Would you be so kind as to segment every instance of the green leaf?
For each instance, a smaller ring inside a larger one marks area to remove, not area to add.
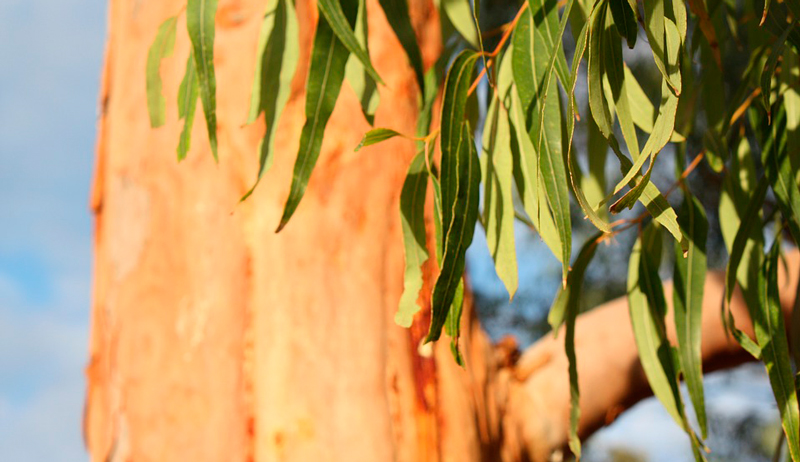
[[[703,297],[706,272],[706,245],[708,230],[708,224],[702,204],[684,189],[684,203],[680,211],[679,220],[682,228],[689,241],[689,248],[685,258],[679,245],[675,243],[675,259],[673,301],[675,325],[682,369],[703,438],[707,438],[707,421],[703,386],[701,346]]]
[[[431,326],[425,342],[434,341],[438,339],[460,284],[465,265],[465,254],[473,238],[475,224],[478,218],[479,188],[481,177],[479,162],[469,123],[462,122],[457,150],[450,153],[456,166],[455,181],[457,187],[456,194],[449,198],[445,194],[444,182],[446,171],[442,169],[442,211],[451,210],[451,222],[449,227],[443,222],[445,232],[443,245],[444,251],[440,273],[433,287]]]
[[[617,213],[624,208],[632,208],[648,184],[658,155],[669,140],[673,133],[678,104],[678,97],[672,94],[665,82],[662,86],[662,103],[659,110],[659,114],[654,125],[653,130],[644,147],[640,156],[615,188],[614,193],[618,192],[626,185],[633,181],[634,177],[640,174],[640,170],[646,159],[650,158],[650,164],[645,175],[639,178],[631,189],[610,208],[613,213]]]
[[[404,289],[400,299],[398,310],[395,316],[395,321],[399,326],[410,327],[412,323],[414,314],[421,309],[417,302],[423,285],[422,265],[429,257],[426,245],[426,233],[424,215],[425,201],[428,177],[425,161],[425,151],[417,154],[411,162],[402,190],[400,200],[401,221],[405,253]]]
[[[777,199],[782,213],[788,223],[790,231],[796,242],[800,242],[800,194],[795,176],[795,171],[792,167],[787,146],[787,138],[788,134],[786,129],[787,117],[787,110],[785,105],[781,105],[777,116],[770,126],[773,140],[780,140],[769,145],[777,151],[763,157],[765,171]]]
[[[178,161],[183,160],[186,156],[190,147],[192,131],[199,92],[199,88],[196,76],[193,57],[191,53],[188,59],[184,76],[179,88],[178,97],[178,102],[179,118],[184,120],[184,126],[181,133],[177,150]]]
[[[306,120],[301,133],[299,150],[295,164],[291,188],[277,232],[285,226],[297,208],[303,196],[313,169],[320,154],[325,128],[336,103],[344,78],[345,68],[349,54],[348,50],[337,38],[324,16],[320,16],[315,33],[306,86],[306,101],[305,112]],[[351,25],[355,22],[358,6],[357,0],[342,0],[348,3],[342,5],[345,14]]]
[[[634,48],[638,34],[638,26],[634,12],[630,3],[626,0],[610,0],[610,7],[615,24],[620,35],[626,39],[627,44],[630,49]]]
[[[719,213],[721,232],[729,255],[736,256],[738,269],[733,273],[741,288],[746,304],[751,311],[759,303],[757,289],[757,275],[759,271],[763,245],[763,239],[760,226],[755,226],[754,219],[750,220],[749,230],[745,230],[742,237],[744,244],[738,243],[741,249],[734,252],[734,244],[743,218],[747,212],[748,198],[747,194],[756,189],[755,169],[748,142],[745,138],[741,138],[736,154],[731,159],[731,173],[725,176],[720,198]],[[723,303],[722,321],[725,328],[743,348],[755,358],[760,358],[760,347],[737,327],[728,303]],[[759,218],[758,212],[760,205],[755,211],[755,219]]]
[[[580,309],[581,292],[585,271],[594,255],[603,233],[590,237],[580,250],[569,274],[567,284],[560,289],[550,310],[548,321],[556,334],[562,322],[566,321],[565,348],[569,363],[570,399],[571,404],[570,411],[569,446],[574,455],[579,459],[581,454],[581,445],[578,433],[580,414],[579,396],[580,396],[577,371],[577,361],[575,351],[575,322]]]
[[[569,209],[568,186],[562,151],[563,147],[561,109],[558,99],[558,88],[556,82],[546,78],[551,56],[562,51],[560,47],[548,46],[553,43],[556,31],[549,18],[554,15],[557,22],[557,13],[553,2],[548,13],[543,4],[536,10],[523,12],[514,32],[512,59],[512,69],[523,110],[527,112],[526,123],[528,134],[533,142],[539,161],[539,167],[547,202],[552,211],[561,246],[561,254],[556,256],[562,263],[562,280],[566,279],[571,251],[571,221]],[[551,101],[555,99],[556,104],[544,104],[548,97]],[[538,25],[533,19],[542,17]],[[556,73],[560,60],[556,58]],[[564,75],[564,81],[568,81],[568,75]]]
[[[462,124],[466,111],[467,94],[472,82],[472,76],[475,63],[479,56],[477,53],[465,50],[458,55],[452,65],[446,79],[441,114],[441,132],[440,136],[441,156],[441,178],[440,178],[443,208],[442,213],[443,235],[447,237],[453,217],[453,212],[451,206],[455,201],[460,177],[458,172],[459,146],[463,136]]]
[[[163,59],[172,55],[174,48],[177,17],[170,17],[160,25],[155,38],[148,52],[146,68],[146,88],[148,109],[151,127],[155,128],[161,126],[165,123],[166,113],[166,103],[162,93],[162,81],[160,75],[160,64]]]
[[[634,165],[621,151],[613,130],[613,120],[604,92],[603,78],[606,59],[604,53],[604,39],[607,9],[607,0],[601,0],[595,6],[589,22],[588,48],[589,52],[588,67],[588,93],[591,112],[599,130],[606,139],[620,163],[620,167],[623,175],[627,174]],[[643,188],[639,200],[643,203],[655,220],[669,231],[680,243],[684,250],[688,249],[688,243],[681,233],[677,220],[677,215],[655,185],[648,181],[643,183]]]
[[[672,62],[668,55],[668,48],[673,48],[668,44],[668,40],[674,40],[674,36],[667,37],[667,23],[669,19],[665,14],[665,8],[670,7],[673,0],[652,0],[643,2],[645,14],[644,28],[651,48],[653,57],[657,67],[668,84],[675,94],[679,95],[681,91],[681,84],[680,80],[673,80],[675,71],[671,65]],[[677,27],[673,22],[673,26]]]
[[[358,97],[361,105],[362,112],[370,125],[374,125],[374,119],[380,100],[377,84],[375,80],[359,61],[357,57],[351,54],[349,58],[345,71],[345,78]],[[358,13],[354,32],[359,45],[369,54],[368,35],[368,24],[365,0],[359,0]]]
[[[366,133],[359,144],[354,151],[358,152],[361,148],[373,145],[398,136],[404,137],[405,136],[393,130],[385,128],[375,128]]]
[[[326,19],[328,24],[334,32],[341,43],[355,56],[361,61],[367,73],[379,83],[384,84],[382,79],[372,65],[368,52],[360,44],[353,31],[354,21],[346,15],[342,5],[339,0],[319,0],[317,3],[319,10]]]
[[[632,158],[638,163],[640,159],[640,153],[636,131],[625,85],[625,78],[624,65],[621,44],[617,38],[609,29],[613,28],[611,18],[606,14],[606,29],[601,33],[602,46],[605,53],[605,61],[603,66],[614,103],[614,109],[619,122],[622,134]],[[621,0],[610,0],[610,6],[621,2]],[[622,184],[627,184],[631,177]]]
[[[726,270],[726,277],[725,300],[726,304],[730,303],[737,280],[738,268],[744,254],[745,247],[754,229],[760,230],[761,226],[761,220],[759,216],[768,188],[769,183],[766,176],[762,176],[754,192],[748,201],[748,203],[729,253],[729,259]]]
[[[494,261],[496,273],[504,284],[509,294],[509,299],[513,299],[518,286],[518,275],[514,232],[513,177],[513,159],[510,147],[511,138],[508,115],[504,106],[500,100],[509,91],[513,91],[510,86],[510,79],[503,77],[507,82],[504,89],[500,84],[497,93],[490,104],[484,128],[481,160],[484,183],[484,221],[486,229],[486,238],[490,253]]]
[[[771,112],[771,82],[779,59],[783,54],[783,50],[787,39],[794,28],[795,22],[792,22],[785,30],[781,36],[775,41],[772,47],[771,52],[761,76],[761,88],[764,101],[768,114]]]
[[[762,356],[778,406],[787,443],[793,461],[800,460],[800,414],[795,386],[795,381],[790,360],[788,344],[781,306],[778,285],[778,258],[780,254],[780,237],[773,244],[759,277],[759,292],[761,301],[758,305],[757,315],[754,319],[754,329],[757,340],[762,349]]]
[[[252,92],[248,123],[253,123],[263,111],[266,127],[264,135],[259,147],[259,170],[256,180],[251,188],[241,199],[244,200],[251,195],[265,173],[273,164],[275,138],[280,117],[290,97],[292,80],[296,70],[299,56],[298,33],[298,23],[292,0],[274,0],[274,7],[270,4],[270,11],[265,15],[259,37],[258,56]]]
[[[590,190],[597,202],[604,196],[605,180],[605,165],[607,146],[604,142],[599,144],[597,135],[601,135],[596,125],[589,118],[588,125],[590,132],[588,139],[588,149],[590,169],[590,176],[583,179],[590,178],[594,183],[594,190],[590,189],[585,183],[581,184],[578,181],[580,177],[580,168],[573,154],[573,141],[575,125],[576,105],[574,98],[570,97],[569,100],[567,120],[569,141],[568,145],[567,162],[571,185],[576,198],[583,211],[593,224],[601,231],[607,233],[612,230],[606,218],[600,215],[589,201],[584,190]],[[589,30],[588,21],[579,35],[572,63],[571,78],[568,90],[569,95],[574,95],[578,74],[578,69],[585,51]],[[592,130],[595,132],[593,137]]]
[[[546,203],[544,188],[540,173],[538,157],[532,142],[525,129],[525,120],[518,92],[512,88],[510,105],[511,145],[515,164],[514,171],[515,183],[521,197],[525,211],[532,221],[537,232],[554,255],[558,256],[562,255],[561,244],[551,213]]]
[[[441,8],[459,34],[471,45],[477,48],[479,45],[478,32],[475,26],[469,0],[441,0]]]
[[[403,48],[414,70],[416,76],[420,91],[423,92],[425,88],[425,83],[423,65],[421,54],[414,30],[412,26],[407,5],[406,0],[378,0],[381,6],[389,23]]]
[[[465,363],[459,348],[458,343],[460,336],[460,323],[463,310],[464,292],[464,281],[462,276],[458,284],[451,308],[448,312],[445,324],[445,330],[447,335],[451,337],[450,349],[455,361],[459,366],[464,367]]]
[[[658,265],[661,253],[661,238],[656,227],[649,225],[635,243],[629,260],[628,281],[628,293],[629,309],[635,340],[643,369],[654,394],[677,423],[684,429],[684,419],[675,369],[670,346],[666,338],[665,322],[666,306],[661,281],[658,275]]]
[[[654,124],[658,114],[653,104],[627,65],[624,65],[624,74],[623,85],[628,98],[631,115],[634,124],[639,128],[646,133],[651,134],[654,129]],[[681,143],[685,141],[685,137],[676,131],[673,131],[670,142]]]
[[[217,0],[188,0],[186,12],[188,32],[192,46],[200,92],[200,96],[203,106],[210,145],[214,159],[218,162],[216,104],[216,81],[214,67],[214,53],[215,19],[218,4]]]
[[[547,321],[556,337],[559,329],[571,310],[579,313],[579,307],[582,287],[585,271],[594,256],[597,246],[604,233],[599,233],[588,239],[581,248],[575,261],[571,266],[567,281],[567,285],[560,287],[550,308]]]

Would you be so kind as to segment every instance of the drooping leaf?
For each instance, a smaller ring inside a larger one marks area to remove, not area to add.
[[[216,82],[214,66],[214,54],[215,20],[218,2],[217,0],[188,0],[186,9],[187,23],[187,28],[192,47],[200,93],[200,98],[203,105],[210,145],[214,159],[218,162],[217,135],[216,94]]]
[[[161,126],[165,123],[166,113],[166,103],[162,93],[162,81],[160,75],[160,64],[163,59],[172,55],[174,49],[177,18],[173,16],[167,19],[160,25],[155,38],[148,52],[146,68],[146,88],[148,109],[151,127],[155,128]]]
[[[580,250],[569,274],[567,284],[560,289],[550,310],[548,321],[556,334],[562,322],[566,323],[565,348],[569,363],[570,399],[570,414],[569,447],[573,454],[579,459],[581,454],[581,444],[577,433],[580,416],[579,391],[577,369],[577,360],[575,352],[575,322],[580,309],[580,299],[585,270],[593,257],[602,235],[602,233],[589,238]]]
[[[464,279],[462,277],[457,287],[451,308],[448,312],[445,327],[446,334],[451,337],[450,349],[454,359],[458,365],[464,367],[465,363],[458,344],[460,336],[460,323],[463,310],[464,292]]]
[[[404,242],[405,260],[404,289],[400,299],[398,310],[395,316],[395,321],[399,326],[410,327],[415,313],[421,308],[417,303],[423,284],[422,264],[428,259],[428,253],[426,245],[426,234],[424,218],[424,211],[428,177],[425,161],[425,151],[417,154],[411,162],[402,190],[400,200],[401,222]]]
[[[780,253],[780,240],[778,237],[773,244],[759,276],[759,287],[760,301],[754,323],[754,329],[758,343],[762,349],[762,356],[782,420],[782,425],[792,460],[800,460],[800,415],[794,377],[790,360],[788,344],[781,306],[778,283],[778,260]]]
[[[677,423],[684,429],[684,419],[678,385],[671,349],[666,337],[664,317],[666,313],[666,305],[661,282],[658,276],[658,268],[661,252],[661,239],[658,229],[650,224],[637,240],[630,255],[628,274],[628,293],[629,311],[635,339],[641,363],[651,388],[654,394]]]
[[[317,3],[319,10],[325,18],[327,23],[333,31],[341,44],[343,44],[363,65],[367,73],[379,83],[384,84],[382,79],[372,65],[368,52],[359,42],[354,32],[354,22],[349,16],[345,9],[351,5],[340,4],[340,0],[319,0]],[[344,1],[351,4],[348,0]]]
[[[737,280],[738,268],[743,256],[746,245],[753,229],[760,229],[761,225],[761,221],[759,214],[765,199],[769,183],[766,176],[762,176],[755,190],[749,199],[739,227],[729,253],[729,259],[726,270],[726,277],[725,300],[726,304],[730,303]]]
[[[299,150],[295,164],[291,188],[277,232],[285,226],[297,208],[303,196],[313,169],[320,154],[325,127],[333,110],[344,79],[344,73],[349,53],[348,49],[339,41],[324,16],[321,16],[318,22],[313,44],[306,87],[306,101],[305,112],[306,120],[301,133]],[[342,0],[342,8],[350,24],[354,24],[357,14],[358,4],[356,0]]]
[[[560,287],[550,308],[548,316],[548,323],[556,336],[562,324],[567,317],[570,310],[579,311],[579,306],[583,281],[586,269],[594,256],[597,246],[604,233],[600,233],[591,237],[584,243],[571,267],[568,277],[567,285]]]
[[[561,47],[548,47],[548,43],[552,44],[556,33],[556,28],[552,26],[552,33],[547,26],[552,23],[551,16],[558,20],[554,2],[530,11],[532,6],[521,15],[514,32],[512,59],[512,69],[522,107],[526,114],[526,126],[539,161],[540,176],[543,182],[547,203],[552,211],[560,242],[561,254],[556,256],[562,263],[562,280],[566,279],[571,251],[571,222],[569,210],[568,187],[562,152],[563,147],[561,109],[558,99],[558,90],[556,82],[545,79],[552,53],[561,53]],[[556,59],[555,64],[557,74],[560,60]],[[548,96],[552,103],[546,104]],[[539,24],[534,20],[540,16]],[[568,76],[564,75],[564,81],[568,81]]]
[[[644,20],[644,27],[652,52],[655,63],[664,78],[670,87],[676,94],[680,94],[681,83],[673,81],[671,73],[668,67],[666,25],[665,25],[668,20],[665,10],[671,6],[672,0],[653,0],[651,1],[643,2],[645,15]]]
[[[654,124],[657,118],[658,113],[647,95],[627,65],[624,68],[624,76],[623,85],[627,94],[632,119],[634,124],[640,129],[646,133],[651,134],[654,129]],[[677,126],[669,141],[676,143],[681,143],[685,141],[685,137],[677,132]]]
[[[414,70],[416,76],[420,91],[423,92],[425,87],[425,83],[423,66],[421,54],[414,30],[411,23],[407,4],[405,0],[378,0],[381,6],[389,23],[403,48]]]
[[[624,176],[630,171],[634,164],[622,152],[613,130],[613,119],[605,96],[603,80],[605,61],[604,37],[606,29],[607,0],[599,0],[593,10],[589,23],[588,50],[589,54],[588,65],[588,93],[591,112],[599,130],[606,139],[613,152],[619,161],[621,170]],[[681,245],[684,250],[688,249],[688,243],[681,233],[677,220],[677,215],[655,185],[648,181],[642,183],[644,186],[639,199],[656,221],[667,229]]]
[[[473,21],[472,10],[469,0],[441,0],[441,7],[445,14],[449,19],[452,25],[465,40],[476,49],[479,45],[478,32]]]
[[[511,89],[509,76],[501,76],[505,82],[498,85],[498,93],[490,104],[484,129],[481,160],[484,184],[484,222],[486,229],[486,238],[490,253],[494,261],[496,273],[506,287],[511,300],[518,288],[518,276],[514,230],[513,181],[513,160],[510,147],[511,139],[508,114],[501,100]]]
[[[190,147],[192,131],[199,93],[199,88],[196,76],[193,57],[191,53],[187,61],[185,73],[179,88],[178,97],[178,102],[179,118],[184,120],[184,126],[181,133],[177,150],[177,157],[179,162],[186,157]]]
[[[738,173],[735,177],[731,174],[725,176],[720,198],[719,215],[721,232],[729,255],[734,255],[733,246],[747,207],[748,197],[756,188],[755,169],[748,142],[745,138],[741,138],[736,154],[731,157],[731,172]],[[763,244],[763,238],[760,227],[753,224],[745,234],[743,248],[740,252],[738,267],[735,277],[739,284],[748,308],[759,303],[757,291],[757,276],[760,266]],[[723,325],[744,349],[755,358],[760,358],[760,347],[736,326],[734,317],[727,303],[723,303]],[[754,215],[758,218],[758,212]]]
[[[451,209],[451,222],[449,228],[443,221],[444,241],[443,245],[444,251],[440,273],[433,287],[431,326],[425,342],[434,341],[438,339],[460,284],[465,264],[465,253],[473,238],[475,224],[478,218],[479,188],[481,177],[479,162],[469,123],[465,121],[460,124],[458,145],[455,151],[450,153],[456,166],[455,179],[457,193],[448,200],[444,193],[445,189],[442,185],[442,216],[445,217],[444,211]],[[443,168],[442,173],[442,184],[446,174]]]
[[[273,8],[272,1],[264,18],[259,38],[258,55],[248,118],[248,123],[253,123],[263,111],[266,128],[259,147],[259,168],[256,180],[251,188],[241,199],[244,200],[251,195],[263,176],[273,163],[275,138],[280,117],[291,93],[291,84],[297,65],[299,54],[297,19],[292,0],[275,0]]]
[[[368,71],[364,67],[359,58],[351,53],[345,71],[345,76],[346,80],[357,96],[361,105],[362,112],[370,126],[374,124],[374,118],[379,104],[380,98],[376,81]],[[359,0],[358,11],[354,33],[359,46],[369,54],[368,33],[368,26],[366,6],[366,0]]]
[[[787,147],[789,134],[787,130],[787,110],[785,106],[780,106],[777,117],[772,121],[769,127],[772,133],[772,139],[777,141],[769,145],[776,151],[763,156],[765,171],[777,199],[780,208],[788,224],[789,229],[796,242],[800,242],[800,198],[800,192],[795,176],[796,171],[792,167]]]
[[[698,26],[705,37],[708,45],[711,50],[714,61],[720,71],[722,68],[721,53],[720,53],[716,30],[705,6],[705,0],[688,0],[690,10],[697,16]]]
[[[463,135],[462,122],[465,118],[467,94],[472,82],[472,76],[475,63],[479,55],[470,51],[463,51],[455,59],[447,75],[441,112],[441,130],[440,135],[441,157],[441,190],[443,207],[442,212],[443,235],[447,237],[453,217],[453,212],[451,206],[455,201],[459,183],[458,164],[458,147]]]
[[[764,102],[769,114],[771,110],[771,85],[774,74],[779,58],[783,55],[783,51],[787,38],[794,28],[795,23],[793,21],[778,39],[774,43],[769,57],[767,61],[766,66],[761,75],[761,86]]]
[[[708,231],[708,223],[702,205],[685,189],[683,205],[680,210],[679,221],[689,242],[689,248],[685,257],[679,245],[675,243],[675,259],[673,301],[675,323],[682,370],[703,438],[707,438],[707,423],[702,377],[701,341],[703,300],[706,269],[706,243]]]
[[[366,133],[359,144],[355,149],[357,153],[361,148],[373,145],[392,138],[403,135],[396,131],[386,128],[375,128]]]
[[[620,35],[626,39],[627,44],[630,49],[634,48],[638,34],[638,26],[634,12],[630,3],[626,0],[610,0],[610,7],[614,22]]]
[[[510,132],[511,136],[512,155],[514,159],[515,166],[513,170],[515,183],[522,199],[524,209],[542,239],[555,256],[562,255],[561,244],[552,215],[546,202],[544,187],[540,178],[539,160],[532,142],[525,129],[525,117],[517,90],[512,88],[510,102],[510,112],[509,116],[511,128]]]
[[[583,211],[593,224],[602,232],[611,232],[611,227],[606,218],[595,210],[596,205],[591,204],[584,190],[589,188],[584,184],[579,184],[580,168],[574,155],[573,142],[575,125],[576,105],[574,98],[569,98],[567,121],[569,141],[568,145],[567,162],[572,188],[576,198]],[[589,119],[590,131],[588,152],[589,154],[590,174],[589,178],[596,182],[594,193],[596,199],[601,199],[604,195],[605,181],[605,163],[607,147],[605,142],[599,143],[598,136],[592,137],[591,130],[595,130],[595,135],[602,137],[596,125]],[[569,94],[574,94],[577,81],[579,66],[585,51],[589,30],[588,21],[579,35],[573,59],[571,73],[571,80],[568,90]]]

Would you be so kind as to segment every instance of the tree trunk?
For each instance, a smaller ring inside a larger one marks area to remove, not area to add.
[[[400,188],[415,146],[407,140],[393,140],[353,153],[367,126],[354,93],[345,84],[327,130],[322,153],[305,197],[291,223],[279,234],[274,234],[289,187],[303,117],[305,76],[316,14],[311,0],[297,0],[302,54],[291,97],[277,133],[275,164],[246,203],[237,202],[256,178],[260,123],[243,128],[255,62],[256,44],[265,1],[221,0],[217,21],[216,52],[220,161],[213,163],[201,114],[195,124],[190,156],[179,165],[174,158],[180,128],[175,104],[167,104],[167,125],[151,130],[147,116],[144,77],[147,50],[161,21],[180,12],[184,1],[111,0],[109,37],[101,98],[96,178],[91,202],[96,216],[95,277],[85,427],[86,442],[93,461],[349,461],[543,461],[566,443],[568,396],[566,359],[557,340],[544,339],[515,364],[514,346],[491,346],[467,303],[462,341],[467,367],[455,366],[444,341],[422,355],[418,347],[430,315],[423,309],[410,330],[397,327],[392,320],[403,285],[403,261],[398,206]],[[577,331],[585,434],[603,423],[609,411],[625,407],[648,392],[635,354],[624,302],[581,318]],[[374,125],[412,133],[415,127],[417,90],[413,73],[376,0],[368,0],[372,62],[386,82]],[[409,1],[425,62],[430,66],[440,51],[439,18],[431,0]],[[740,357],[737,349],[718,332],[718,281],[709,279],[705,356],[718,359]],[[185,33],[178,33],[174,56],[162,63],[165,97],[174,103],[190,46]]]

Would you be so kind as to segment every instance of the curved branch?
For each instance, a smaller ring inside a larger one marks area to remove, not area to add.
[[[630,324],[627,306],[627,299],[623,297],[605,304],[579,317],[576,326],[576,346],[581,397],[581,421],[579,431],[583,438],[610,422],[625,409],[652,394],[640,364]],[[506,423],[516,429],[516,435],[528,456],[533,461],[547,460],[553,451],[567,446],[570,401],[568,375],[568,361],[563,349],[563,333],[557,338],[547,336],[525,351],[513,370],[513,377],[509,382],[509,400]],[[724,330],[720,314],[721,301],[724,291],[724,274],[715,271],[706,277],[703,311],[703,337],[702,352],[705,370],[714,370],[733,366],[751,359]],[[780,268],[779,281],[781,289],[781,302],[786,318],[790,316],[794,302],[800,265],[800,253],[794,249],[786,258],[787,265]],[[737,290],[731,308],[739,326],[747,335],[752,335],[752,328],[743,298]],[[665,294],[671,311],[671,283],[665,283]],[[675,339],[674,325],[668,321],[668,334],[673,343]]]

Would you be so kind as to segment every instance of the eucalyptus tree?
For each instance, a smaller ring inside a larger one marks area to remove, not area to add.
[[[632,336],[650,389],[686,434],[696,460],[705,460],[707,429],[702,377],[708,311],[720,309],[724,328],[747,352],[765,364],[779,409],[790,456],[800,462],[800,423],[793,360],[784,317],[786,288],[778,282],[782,246],[800,239],[798,172],[800,137],[800,29],[800,1],[710,0],[526,0],[501,27],[482,28],[482,14],[492,7],[475,1],[320,0],[316,2],[187,0],[148,9],[147,18],[158,18],[146,55],[115,42],[115,16],[127,2],[112,2],[112,35],[107,67],[128,68],[114,50],[144,61],[150,131],[138,130],[145,146],[176,145],[180,167],[147,160],[105,161],[125,127],[110,117],[101,118],[99,178],[95,206],[103,224],[107,196],[135,195],[127,182],[107,180],[131,170],[166,186],[155,189],[169,205],[162,209],[154,239],[188,239],[186,252],[199,252],[200,270],[192,258],[179,268],[196,276],[180,276],[170,307],[193,289],[191,308],[174,308],[177,330],[192,335],[190,357],[207,330],[202,298],[238,306],[258,301],[241,316],[217,315],[240,327],[246,340],[225,339],[248,353],[241,379],[260,403],[297,398],[270,371],[310,378],[302,368],[341,367],[350,372],[384,370],[370,382],[349,381],[335,371],[338,387],[383,387],[382,379],[416,391],[421,411],[405,417],[407,394],[377,393],[392,411],[375,422],[413,449],[385,448],[373,453],[411,461],[433,453],[489,458],[545,457],[562,442],[515,411],[496,416],[497,388],[523,393],[525,374],[519,387],[475,377],[500,374],[504,361],[486,359],[486,342],[471,316],[464,256],[477,226],[483,226],[499,277],[513,298],[519,284],[513,227],[516,219],[535,229],[562,266],[562,284],[547,317],[568,363],[569,449],[580,458],[580,436],[598,424],[597,409],[581,423],[579,377],[581,356],[576,333],[584,274],[599,245],[627,232],[638,236],[629,258],[627,300]],[[236,408],[256,421],[256,441],[244,445],[244,454],[320,455],[301,444],[340,425],[334,415],[317,431],[310,403],[302,399],[282,417]],[[707,213],[687,180],[697,168],[709,169],[719,181],[719,220],[729,256],[721,298],[708,303],[713,290],[706,263]],[[358,294],[396,307],[393,319],[407,334],[347,307]],[[115,275],[146,271],[132,249],[101,251],[98,265],[110,260]],[[442,428],[443,415],[471,414],[458,407],[483,406],[463,440],[481,442],[471,446]],[[380,353],[344,366],[360,339],[370,345],[405,345],[403,353]],[[676,168],[673,186],[661,190],[652,180],[654,167],[673,151]],[[315,339],[333,349],[334,365],[300,356],[279,359],[284,353],[319,351]],[[586,218],[597,232],[573,251],[575,217]],[[661,284],[664,249],[673,254],[671,301]],[[633,70],[624,47],[647,55],[652,73]],[[429,359],[443,333],[449,338],[450,362]],[[118,287],[101,276],[97,298],[102,305]],[[333,295],[329,306],[293,291],[314,292],[308,285]],[[679,386],[685,380],[698,426],[692,426]],[[368,415],[368,407],[339,402],[341,415]],[[404,265],[377,249],[403,245]],[[134,218],[109,210],[112,229]],[[132,108],[137,98],[122,96],[104,102]],[[133,230],[123,234],[146,249],[149,241]],[[353,440],[335,440],[334,448],[363,448]],[[437,367],[460,378],[439,384]],[[242,44],[256,43],[248,60],[240,57]],[[199,99],[205,123],[194,128]],[[354,289],[330,288],[349,277]],[[752,332],[733,316],[749,315]],[[576,129],[594,131],[578,144]],[[324,271],[351,270],[337,280]],[[147,209],[153,199],[145,193],[138,206]],[[280,313],[298,306],[306,317]],[[609,163],[619,169],[619,177],[606,176]],[[179,67],[171,57],[177,47],[182,52]],[[489,106],[481,112],[478,95],[483,94]],[[392,333],[367,333],[378,325]],[[221,242],[203,242],[219,231]],[[300,281],[283,287],[296,271]],[[278,338],[252,348],[269,334]],[[179,136],[167,139],[163,124]],[[445,398],[447,386],[462,390]],[[113,93],[113,76],[103,94]],[[197,138],[204,125],[207,141]],[[393,181],[400,168],[405,180]]]

